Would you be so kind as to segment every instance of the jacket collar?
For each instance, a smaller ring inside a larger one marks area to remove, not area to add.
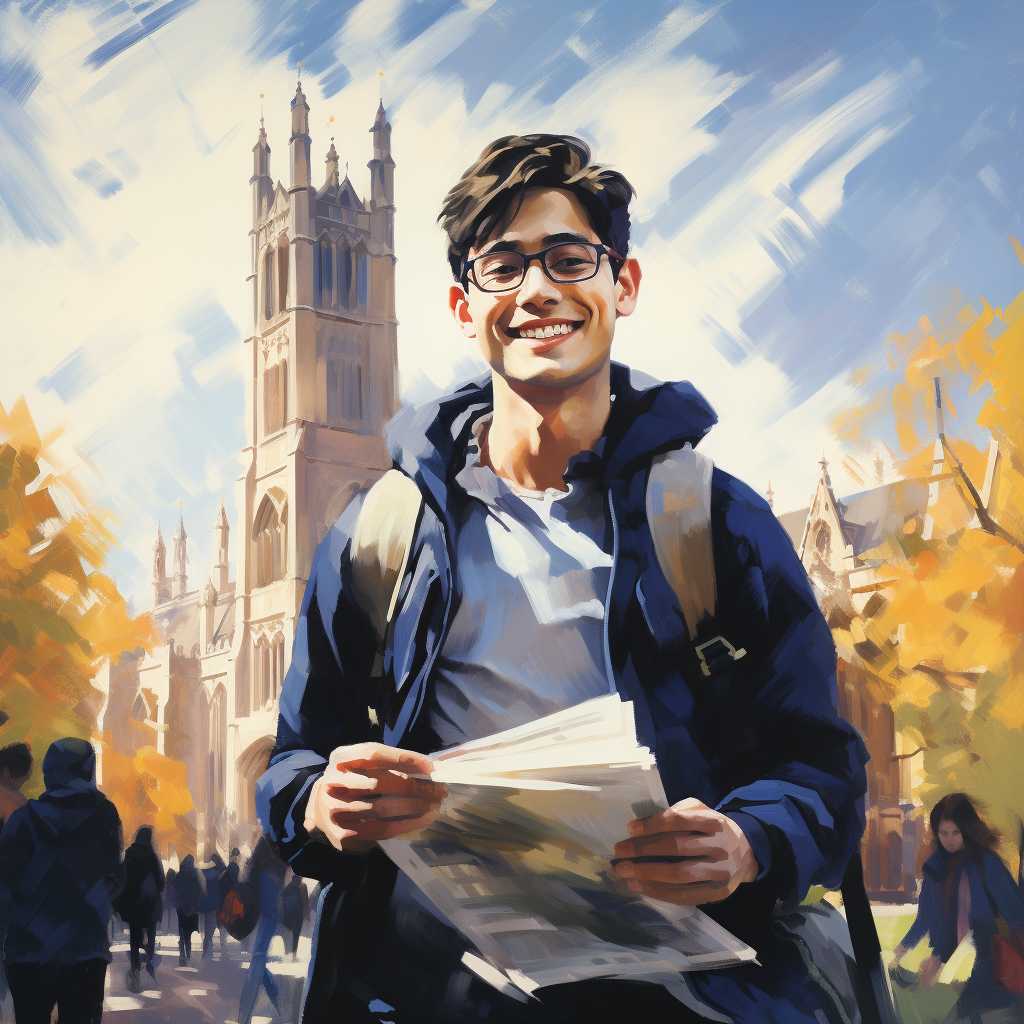
[[[717,421],[717,416],[700,393],[689,382],[661,383],[621,364],[613,363],[611,369],[612,410],[597,452],[605,487],[658,453],[682,447],[687,441],[695,446]],[[451,480],[462,467],[462,459],[475,419],[493,408],[493,390],[489,373],[430,403],[403,409],[387,427],[387,444],[395,464],[434,497],[440,508],[447,508]]]

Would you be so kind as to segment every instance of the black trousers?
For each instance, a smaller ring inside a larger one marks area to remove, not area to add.
[[[152,964],[154,954],[156,934],[156,921],[129,921],[130,939],[130,956],[131,968],[134,973],[138,973],[140,969],[140,948],[145,952],[147,966]]]
[[[177,914],[179,930],[179,956],[188,960],[191,955],[191,949],[192,933],[199,931],[199,913],[189,914],[178,910]]]
[[[6,968],[18,1024],[49,1024],[54,1006],[58,1008],[60,1024],[99,1024],[102,1015],[105,979],[108,963],[103,959],[98,958],[70,963],[7,963]]]

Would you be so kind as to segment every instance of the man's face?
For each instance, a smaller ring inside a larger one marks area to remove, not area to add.
[[[582,282],[555,282],[547,277],[539,260],[529,264],[524,281],[517,289],[503,292],[483,292],[470,281],[467,294],[457,285],[450,289],[450,308],[465,336],[476,339],[489,366],[512,385],[565,389],[582,383],[607,368],[617,316],[627,316],[634,310],[641,272],[635,260],[627,260],[616,281],[607,257],[603,257],[596,277]],[[477,249],[470,250],[470,258],[494,250],[509,249],[529,254],[567,240],[601,243],[584,208],[571,193],[555,189],[528,190],[514,218]],[[526,337],[526,333],[548,333],[547,327],[559,332],[550,337]]]

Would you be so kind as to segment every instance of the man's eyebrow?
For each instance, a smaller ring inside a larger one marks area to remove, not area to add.
[[[568,231],[545,236],[541,245],[542,249],[554,245],[572,242],[594,244],[589,237],[577,232]],[[524,244],[517,240],[499,238],[488,244],[479,254],[482,255],[489,252],[500,251],[524,252],[526,248]]]

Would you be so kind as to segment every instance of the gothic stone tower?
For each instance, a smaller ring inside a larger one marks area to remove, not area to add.
[[[371,194],[361,200],[347,175],[340,179],[338,154],[332,142],[326,161],[325,183],[318,187],[312,181],[308,106],[300,84],[291,103],[290,185],[274,184],[270,174],[270,148],[263,125],[253,151],[251,257],[253,333],[245,342],[247,445],[243,453],[244,471],[238,482],[237,560],[234,721],[237,725],[234,754],[242,774],[250,761],[255,772],[260,747],[272,744],[276,699],[290,654],[296,619],[316,546],[353,495],[381,475],[391,464],[383,439],[383,427],[398,409],[397,326],[395,315],[394,194],[389,124],[382,104],[372,126]],[[239,805],[249,801],[239,789]]]

